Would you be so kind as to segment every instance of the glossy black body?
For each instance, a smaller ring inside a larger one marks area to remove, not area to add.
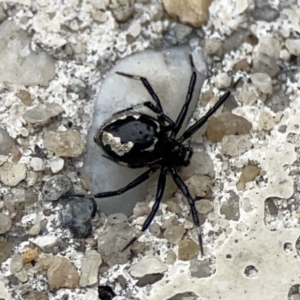
[[[173,165],[182,166],[188,166],[192,152],[191,148],[183,145],[174,139],[170,137],[170,129],[161,121],[145,114],[133,113],[129,113],[125,115],[122,113],[116,115],[102,126],[95,137],[95,141],[105,152],[110,158],[119,163],[127,166],[131,168],[140,168],[148,166],[152,166],[158,164],[163,164],[167,166]],[[121,144],[132,143],[132,147],[127,153],[115,153],[113,143],[105,143],[103,136],[106,132],[112,135],[111,136],[119,138]]]

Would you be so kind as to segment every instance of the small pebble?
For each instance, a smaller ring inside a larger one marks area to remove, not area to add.
[[[157,274],[149,274],[144,276],[137,281],[136,284],[137,287],[144,287],[148,285],[151,285],[161,280],[164,276],[164,275],[159,273]]]
[[[194,27],[199,27],[207,21],[209,17],[209,7],[211,3],[211,0],[187,0],[184,2],[180,0],[163,0],[164,7],[170,16],[174,18],[179,18],[181,23],[190,25]]]
[[[60,213],[63,226],[68,227],[72,232],[76,238],[84,238],[91,234],[92,230],[92,217],[95,213],[97,206],[94,199],[84,198],[75,198],[68,202],[67,206]],[[117,215],[122,215],[121,213]],[[125,215],[123,216],[127,219]]]
[[[197,210],[200,214],[205,214],[203,215],[210,213],[208,212],[212,212],[214,209],[213,205],[212,205],[211,201],[210,201],[206,199],[202,199],[198,201],[195,201],[195,205]]]
[[[152,223],[149,227],[149,231],[153,236],[158,237],[159,237],[161,233],[161,229],[160,226],[156,223]]]
[[[230,87],[231,83],[231,79],[228,75],[227,73],[221,73],[216,76],[216,87],[220,89],[225,89],[229,87]]]
[[[3,234],[9,231],[12,225],[12,222],[10,218],[5,214],[4,213],[0,213],[0,234]]]
[[[243,59],[234,64],[234,70],[238,71],[241,70],[239,71],[243,71],[247,72],[250,71],[250,65],[248,63],[246,58]]]
[[[51,170],[54,174],[57,173],[63,169],[64,165],[64,159],[60,158],[52,158],[54,159],[50,159],[49,163]]]
[[[110,300],[112,300],[116,295],[110,286],[99,286],[98,289],[98,293],[99,299]]]
[[[13,255],[11,259],[10,268],[10,272],[13,274],[15,274],[19,272],[23,267],[23,259],[21,254],[19,253],[17,253]]]
[[[193,29],[189,26],[182,24],[178,23],[174,26],[174,30],[176,38],[180,40],[184,40],[187,36],[191,34]]]
[[[85,287],[93,285],[97,283],[98,281],[98,271],[102,261],[101,255],[96,251],[94,250],[87,250],[83,259],[81,263],[81,274],[80,281],[79,283],[80,287]]]
[[[134,0],[112,0],[109,6],[111,8],[112,12],[113,15],[117,22],[124,22],[126,21],[133,16],[135,11]]]
[[[144,202],[137,202],[133,210],[133,213],[135,217],[146,216],[144,215],[149,215],[151,211],[151,208]]]
[[[15,163],[19,162],[22,156],[22,152],[20,150],[18,146],[14,145],[13,145],[11,149],[11,156],[12,162],[16,162]]]
[[[220,57],[222,56],[222,42],[220,39],[216,38],[211,38],[213,39],[206,38],[205,40],[205,44],[204,48],[207,54],[210,55],[216,55]]]
[[[52,131],[48,131],[44,134],[43,138],[43,142],[46,149],[54,152],[57,156],[62,157],[76,157],[80,156],[83,152],[84,148],[84,143],[80,135],[77,131],[73,130],[69,130],[65,131],[58,131],[56,132]]]
[[[159,256],[145,256],[139,261],[130,268],[129,272],[133,277],[140,278],[146,275],[150,274],[154,274],[163,273],[167,271],[168,267],[162,261]]]
[[[72,183],[70,179],[67,176],[63,175],[56,175],[52,177],[44,184],[42,191],[42,193],[45,199],[49,201],[56,201],[72,189]]]
[[[249,164],[243,168],[242,173],[236,185],[238,191],[239,190],[244,190],[247,182],[253,181],[259,174],[261,170],[262,169],[254,165]]]
[[[134,235],[132,228],[126,223],[121,223],[116,225],[107,227],[105,230],[98,234],[98,251],[101,255],[104,262],[111,267],[117,264],[122,264],[126,263],[131,255],[130,248],[127,248],[125,251],[121,252],[125,245],[131,240]]]
[[[249,132],[252,127],[251,123],[244,118],[228,112],[226,112],[217,117],[212,117],[208,120],[207,125],[207,129],[206,133],[209,140],[213,142],[218,142],[222,141],[223,137],[226,135],[238,135],[251,133]]]
[[[259,127],[263,130],[269,131],[272,130],[275,125],[275,118],[268,112],[265,111],[260,114],[258,122]]]
[[[189,266],[190,272],[192,277],[199,278],[206,278],[212,275],[212,271],[210,267],[211,266],[211,262],[207,259],[200,261],[195,259],[190,262],[190,268]]]
[[[27,170],[25,164],[20,163],[16,163],[6,162],[0,167],[0,180],[5,184],[9,186],[15,186],[21,181],[25,179],[26,177]]]
[[[108,17],[106,13],[101,11],[102,10],[97,10],[92,12],[92,17],[96,22],[101,23],[105,23],[107,21]]]
[[[168,240],[170,243],[174,244],[178,244],[178,243],[182,238],[184,235],[186,230],[185,229],[183,225],[178,225],[176,226],[170,226],[165,230],[163,234],[164,238]]]
[[[275,38],[274,37],[264,36],[265,37],[261,37],[260,40],[259,44],[258,49],[259,52],[268,56],[276,59],[279,58],[281,46],[280,47],[280,42]]]
[[[135,23],[131,25],[128,29],[128,34],[130,34],[133,38],[137,38],[140,34],[142,29],[141,25],[139,23]]]
[[[280,12],[276,9],[271,6],[267,1],[259,1],[255,2],[256,7],[255,8],[251,13],[251,17],[255,20],[260,21],[264,21],[269,23],[274,21],[280,16]]]
[[[0,265],[10,257],[12,252],[13,244],[11,242],[7,241],[0,241],[0,250],[1,248],[0,255]],[[0,218],[1,220],[1,216]],[[1,227],[0,229],[1,231]]]
[[[250,78],[252,82],[262,93],[271,94],[272,92],[272,81],[269,75],[264,73],[255,73],[250,76]]]
[[[178,249],[178,259],[185,261],[191,260],[195,258],[199,253],[199,245],[194,242],[193,240],[189,239],[186,238],[179,242]]]
[[[8,133],[5,129],[1,128],[0,129],[0,155],[7,155],[11,152],[12,148],[15,143],[14,139],[10,137]]]
[[[32,104],[32,100],[31,96],[29,92],[25,90],[20,90],[17,94],[17,96],[22,102],[25,106],[31,106]]]
[[[29,293],[23,296],[24,300],[49,300],[49,299],[48,295],[42,292],[32,291],[29,292]]]
[[[80,277],[78,272],[76,269],[67,258],[59,256],[56,256],[54,259],[53,263],[52,263],[47,271],[47,276],[49,287],[52,290],[63,288],[68,288],[72,289],[80,287],[79,286],[79,281]]]
[[[31,157],[30,163],[30,167],[35,171],[44,171],[46,167],[46,164],[43,159],[42,159],[38,157],[33,157],[32,159]]]
[[[250,135],[246,134],[244,135],[228,135],[223,137],[221,144],[221,152],[232,157],[238,156],[244,153],[249,150],[252,146],[252,143],[250,139]]]
[[[166,254],[165,262],[170,265],[173,265],[175,262],[177,258],[177,256],[175,252],[171,249],[169,249]]]
[[[238,221],[240,217],[239,206],[239,196],[237,195],[232,195],[231,197],[222,204],[220,211],[221,214],[225,215],[225,219],[229,220]]]
[[[285,43],[285,45],[287,49],[291,55],[300,56],[300,39],[287,39]]]
[[[63,246],[63,245],[62,241],[55,236],[53,235],[47,235],[43,236],[39,236],[35,238],[31,238],[29,241],[31,242],[35,245],[40,248],[42,252],[47,253],[53,253],[57,252],[57,250]]]
[[[205,198],[210,199],[212,195],[212,179],[207,176],[205,176],[198,174],[191,177],[187,180],[185,182],[186,186],[187,185],[191,195],[193,198],[197,197],[198,198]]]
[[[29,109],[24,113],[23,118],[29,123],[34,126],[40,126],[45,124],[52,118],[57,116],[63,112],[64,111],[62,107],[58,104],[54,103],[47,103],[45,104],[40,104],[30,109]]]
[[[38,257],[38,249],[36,248],[32,248],[34,249],[29,249],[23,253],[23,264],[26,264],[34,260]]]

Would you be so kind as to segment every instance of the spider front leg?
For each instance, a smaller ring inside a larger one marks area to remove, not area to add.
[[[220,106],[224,104],[225,101],[229,98],[230,94],[230,92],[229,91],[224,94],[223,94],[215,105],[199,120],[185,131],[181,137],[180,136],[179,142],[183,142],[184,141],[190,137],[205,124],[212,115],[218,110]]]
[[[125,251],[125,250],[133,244],[140,236],[143,232],[147,230],[154,218],[159,208],[160,204],[164,192],[166,180],[167,167],[166,169],[164,166],[162,166],[158,182],[158,185],[157,189],[155,202],[151,210],[151,212],[147,218],[143,225],[140,233],[136,236],[123,248],[121,252]]]
[[[135,187],[139,185],[153,175],[153,173],[157,171],[159,167],[155,166],[149,169],[127,185],[126,186],[115,191],[110,191],[99,193],[93,195],[79,194],[71,194],[67,196],[70,197],[81,197],[100,198],[104,198],[122,195],[122,194]]]
[[[194,90],[197,78],[197,74],[194,65],[192,56],[190,53],[190,62],[192,70],[192,74],[191,76],[188,90],[185,103],[182,108],[179,114],[175,123],[175,125],[172,131],[172,136],[174,139],[180,130],[187,114],[193,95]]]
[[[148,92],[151,96],[154,101],[155,101],[156,105],[154,108],[150,108],[148,105],[148,109],[149,108],[156,112],[159,119],[164,122],[165,120],[170,125],[173,130],[174,125],[175,125],[173,121],[166,115],[165,115],[162,107],[161,102],[159,98],[153,89],[149,82],[145,77],[133,75],[122,72],[116,72],[116,74],[127,77],[133,79],[141,81]],[[147,103],[149,102],[144,102]]]
[[[195,225],[199,228],[199,232],[198,237],[201,255],[203,256],[204,254],[202,236],[200,232],[200,224],[198,214],[196,209],[194,200],[190,194],[188,188],[181,178],[178,174],[176,168],[174,167],[169,167],[169,170],[176,184],[183,194],[187,199],[190,206],[193,219]]]

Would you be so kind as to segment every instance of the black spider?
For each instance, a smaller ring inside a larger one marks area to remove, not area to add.
[[[192,97],[197,77],[191,54],[190,60],[192,71],[186,100],[175,122],[171,120],[168,116],[164,114],[160,100],[154,91],[146,78],[120,72],[116,72],[117,74],[141,81],[153,99],[154,103],[147,101],[141,104],[130,107],[115,114],[101,126],[94,138],[95,141],[106,153],[105,157],[116,163],[132,168],[136,168],[149,167],[149,169],[126,186],[115,191],[104,192],[93,195],[94,198],[104,198],[120,195],[137,186],[146,180],[155,172],[160,168],[160,173],[156,195],[156,199],[150,214],[147,218],[142,227],[140,234],[135,237],[124,247],[122,251],[126,250],[129,246],[137,240],[141,233],[147,229],[151,223],[159,207],[164,192],[167,172],[170,172],[175,182],[183,194],[187,199],[190,206],[193,219],[195,225],[200,228],[199,218],[195,207],[195,203],[186,185],[176,171],[178,167],[188,166],[193,152],[192,148],[183,143],[206,123],[209,117],[214,114],[219,107],[228,99],[230,92],[226,92],[210,110],[202,118],[189,128],[178,138],[176,137],[185,119]],[[144,106],[154,112],[157,118],[152,117],[143,113],[133,111],[133,109]],[[199,243],[202,256],[203,250],[202,237],[199,229]],[[87,195],[81,194],[71,196],[84,197]]]

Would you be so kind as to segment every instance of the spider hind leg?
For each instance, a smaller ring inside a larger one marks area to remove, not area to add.
[[[134,243],[140,236],[144,231],[146,231],[152,222],[159,208],[162,197],[163,196],[165,187],[166,179],[167,167],[166,169],[163,165],[161,168],[156,195],[155,202],[148,217],[147,218],[142,227],[141,232],[132,239],[131,239],[129,243],[125,245],[125,247],[120,251],[122,252],[124,251]]]
[[[187,199],[190,206],[191,211],[193,220],[198,229],[198,238],[201,255],[204,256],[203,243],[202,236],[200,230],[200,224],[198,214],[196,209],[194,200],[190,194],[188,188],[181,178],[178,174],[176,168],[174,167],[169,167],[169,170],[176,184],[183,194]]]

